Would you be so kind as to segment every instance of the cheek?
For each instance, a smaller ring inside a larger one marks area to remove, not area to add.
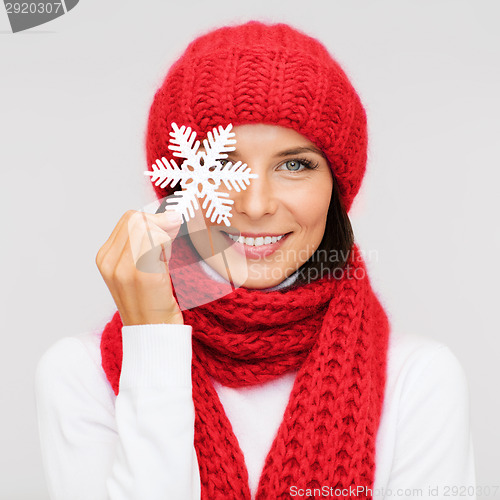
[[[326,219],[332,191],[332,183],[330,179],[324,179],[325,181],[316,183],[307,189],[294,192],[288,195],[288,206],[292,208],[297,222],[301,225],[311,228],[324,224]]]

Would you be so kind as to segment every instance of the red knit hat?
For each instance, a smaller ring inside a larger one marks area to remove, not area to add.
[[[162,157],[173,158],[168,146],[172,122],[190,127],[197,132],[197,139],[204,139],[208,131],[217,126],[263,123],[284,126],[295,130],[310,140],[325,153],[338,183],[344,207],[348,212],[360,186],[366,168],[367,146],[366,115],[360,99],[343,70],[319,41],[285,24],[268,25],[254,20],[241,25],[219,28],[195,39],[169,71],[161,87],[156,93],[150,111],[146,139],[147,160],[149,167]],[[164,198],[179,188],[162,188],[154,186],[158,198]]]

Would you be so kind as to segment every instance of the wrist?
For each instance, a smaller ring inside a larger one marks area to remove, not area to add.
[[[184,320],[181,311],[170,314],[154,315],[150,315],[139,318],[122,318],[122,322],[123,326],[130,326],[152,324],[179,324],[184,325]]]
[[[163,323],[172,324],[184,324],[184,321],[182,313],[180,311],[174,315],[173,316],[168,318],[167,321],[163,321]]]

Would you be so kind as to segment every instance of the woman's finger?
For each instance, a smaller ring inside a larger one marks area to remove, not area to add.
[[[161,214],[152,214],[136,213],[130,220],[129,226],[130,242],[130,247],[132,256],[132,260],[135,266],[140,260],[144,264],[144,256],[148,253],[148,259],[155,263],[159,260],[162,249],[160,245],[164,244],[165,248],[169,248],[172,241],[178,233],[180,226],[180,220],[172,221],[169,215]],[[158,268],[156,272],[161,271]],[[140,269],[144,271],[144,267]]]
[[[172,240],[165,231],[158,228],[153,230],[147,235],[143,235],[138,257],[134,256],[135,266],[140,272],[155,273],[168,273],[168,269],[167,262],[163,261],[161,258],[164,253],[166,248],[170,249]]]
[[[126,240],[126,236],[123,232],[124,227],[134,212],[133,210],[129,210],[123,214],[115,226],[112,232],[106,242],[100,248],[96,257],[96,262],[99,266],[104,260],[107,256],[108,252],[113,248],[116,247],[121,251],[122,250]]]

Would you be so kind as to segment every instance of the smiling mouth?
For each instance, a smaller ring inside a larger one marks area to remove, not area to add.
[[[290,234],[291,233],[284,233],[280,235],[272,236],[260,236],[252,237],[248,236],[236,235],[229,233],[225,231],[221,231],[224,233],[233,241],[247,246],[254,247],[260,247],[260,246],[276,244],[277,243]]]

